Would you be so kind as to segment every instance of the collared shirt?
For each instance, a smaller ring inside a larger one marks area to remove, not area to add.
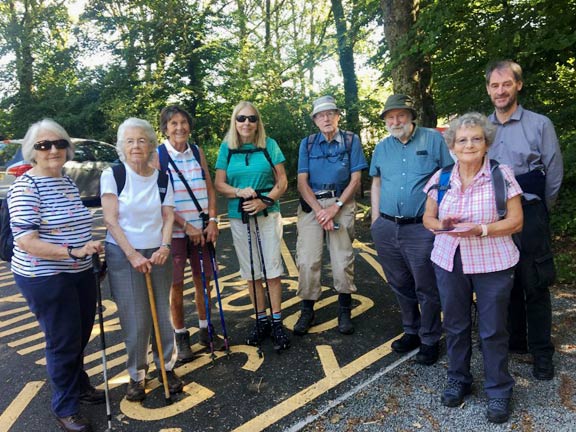
[[[489,149],[489,157],[512,168],[516,176],[536,170],[543,170],[546,176],[546,200],[549,207],[553,204],[558,195],[563,176],[563,161],[555,129],[549,118],[525,109],[520,104],[508,121],[503,124],[498,121],[495,112],[488,117],[498,128],[494,142]],[[525,194],[526,199],[535,199],[537,195]]]
[[[298,173],[309,173],[308,182],[314,192],[320,192],[326,190],[344,189],[348,183],[351,173],[368,168],[358,136],[354,134],[349,152],[345,142],[347,132],[338,130],[329,143],[323,133],[319,133],[314,136],[314,141],[310,147],[310,152],[308,152],[308,137],[304,138],[299,145]]]
[[[455,237],[443,234],[438,234],[435,239],[431,260],[446,271],[452,271],[456,251],[459,246],[464,274],[488,273],[507,269],[515,265],[519,259],[519,252],[510,236],[464,237]],[[482,169],[478,172],[469,186],[463,192],[458,162],[453,167],[450,178],[450,188],[446,192],[439,206],[439,218],[443,219],[449,215],[460,215],[460,222],[468,222],[478,224],[489,224],[499,220],[490,170],[489,161],[487,157]],[[509,166],[499,165],[507,185],[507,199],[523,193]],[[437,200],[437,189],[429,189],[434,185],[439,183],[440,171],[437,171],[423,189],[432,199]]]
[[[373,154],[369,173],[373,177],[381,177],[381,183],[379,211],[391,216],[398,216],[410,218],[424,215],[426,196],[422,190],[427,181],[437,170],[453,163],[453,159],[441,134],[433,129],[421,127],[416,127],[409,141],[405,144],[393,136],[389,136],[377,144]]]
[[[201,163],[197,161],[191,148],[187,146],[184,152],[178,152],[167,139],[164,143],[170,156],[185,178],[200,206],[207,215],[208,211],[208,197],[205,179],[203,177]],[[190,224],[200,230],[203,226],[203,222],[197,208],[192,199],[186,187],[174,170],[173,166],[169,163],[168,168],[174,189],[174,197],[175,211]],[[177,238],[183,238],[185,235],[181,225],[174,223],[172,237]]]

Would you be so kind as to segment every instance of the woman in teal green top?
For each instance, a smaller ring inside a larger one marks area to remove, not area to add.
[[[287,189],[287,179],[284,166],[285,158],[275,140],[266,136],[265,129],[258,111],[250,102],[241,101],[233,110],[227,135],[220,147],[216,167],[215,188],[228,199],[228,212],[233,240],[240,266],[240,274],[247,282],[251,299],[257,314],[257,322],[246,340],[246,344],[259,347],[264,338],[271,336],[276,349],[285,349],[289,347],[290,341],[282,324],[281,310],[282,298],[280,278],[284,271],[281,254],[281,243],[283,231],[282,222],[278,200]],[[262,281],[264,277],[259,257],[258,247],[261,243],[270,297],[272,317],[267,316],[266,297]],[[252,254],[245,252],[250,250],[250,243],[252,247]]]

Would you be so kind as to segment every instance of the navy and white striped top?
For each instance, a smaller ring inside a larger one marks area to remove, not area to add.
[[[65,247],[71,246],[75,248],[84,246],[92,237],[92,215],[80,200],[78,189],[69,176],[57,177],[36,176],[27,174],[17,178],[11,187],[7,196],[10,214],[10,223],[13,234],[15,240],[22,236],[37,231],[41,240]],[[20,249],[15,241],[14,246],[14,254],[11,264],[12,271],[16,274],[26,277],[49,276],[63,272],[72,273],[80,272],[91,268],[91,261],[89,256],[82,260],[75,261],[71,258],[63,260],[49,260],[33,256]]]

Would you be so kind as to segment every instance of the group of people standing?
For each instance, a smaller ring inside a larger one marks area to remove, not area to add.
[[[217,264],[205,265],[207,257],[214,258],[214,246],[219,234],[215,191],[228,198],[228,218],[242,278],[246,280],[255,314],[255,324],[244,341],[258,347],[270,336],[276,349],[287,349],[292,341],[282,322],[282,223],[279,200],[288,187],[283,153],[275,140],[267,136],[259,110],[250,102],[240,102],[232,112],[229,129],[219,151],[212,183],[203,149],[190,142],[192,118],[181,106],[168,106],[160,113],[160,128],[166,139],[159,147],[150,122],[130,117],[118,128],[117,147],[121,165],[104,170],[101,180],[102,209],[107,230],[105,245],[91,239],[91,214],[81,203],[76,185],[61,172],[64,163],[72,158],[74,149],[67,132],[50,119],[32,125],[23,141],[24,156],[34,167],[14,182],[8,197],[15,246],[12,268],[17,284],[45,333],[47,368],[53,390],[52,409],[61,427],[70,431],[91,431],[89,421],[79,413],[79,403],[103,403],[103,392],[92,387],[83,368],[83,353],[94,324],[96,289],[90,258],[105,249],[112,296],[117,305],[128,358],[127,400],[142,401],[145,397],[150,342],[158,371],[163,365],[171,394],[182,391],[183,382],[174,372],[175,363],[194,359],[183,310],[184,271],[189,261],[195,287],[200,345],[222,348],[223,342],[206,318],[211,308],[209,285]],[[521,108],[516,97],[522,86],[522,71],[516,63],[504,60],[488,67],[485,84],[496,110],[490,118],[473,112],[454,119],[444,137],[435,130],[416,126],[416,112],[408,95],[390,95],[381,114],[390,135],[375,147],[371,163],[372,236],[388,282],[398,300],[404,333],[391,347],[401,354],[418,348],[416,362],[431,366],[439,357],[439,342],[444,325],[449,363],[448,378],[441,400],[445,406],[458,406],[473,388],[470,370],[473,294],[476,298],[481,346],[484,359],[488,420],[498,423],[509,419],[513,379],[507,369],[508,350],[532,351],[536,379],[552,379],[554,374],[549,285],[554,277],[547,213],[557,196],[562,177],[562,160],[553,126],[547,118]],[[367,165],[358,135],[339,129],[340,111],[331,95],[315,99],[310,117],[320,131],[302,139],[299,146],[297,248],[298,284],[301,312],[292,332],[299,337],[307,334],[315,323],[314,304],[323,295],[320,283],[324,242],[329,250],[334,289],[338,292],[338,331],[345,335],[353,334],[354,252],[355,194]],[[150,273],[153,284],[162,353],[155,344],[145,274]]]

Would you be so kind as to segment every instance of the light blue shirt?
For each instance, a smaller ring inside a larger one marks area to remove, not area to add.
[[[388,215],[410,218],[422,216],[425,208],[426,195],[423,189],[430,177],[438,170],[453,163],[449,150],[441,134],[433,129],[416,127],[409,141],[405,144],[393,136],[389,136],[377,144],[373,154],[369,174],[373,177],[381,177],[381,183],[379,211]]]

